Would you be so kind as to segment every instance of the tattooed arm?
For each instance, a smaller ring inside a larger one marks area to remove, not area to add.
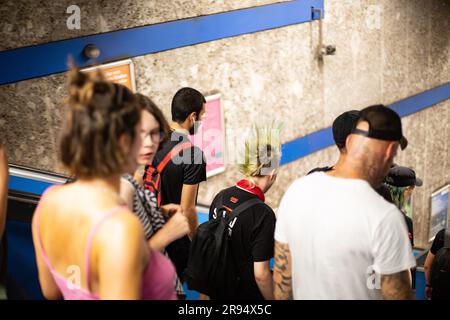
[[[397,300],[410,300],[414,299],[413,294],[411,288],[411,278],[409,269],[398,273],[393,274],[389,275],[382,275],[381,282],[381,293],[384,299]]]
[[[275,259],[273,281],[274,279],[274,296],[276,300],[293,300],[292,286],[291,265],[291,257],[288,244],[282,243],[275,240]]]

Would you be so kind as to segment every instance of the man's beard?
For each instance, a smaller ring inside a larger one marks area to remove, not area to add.
[[[189,129],[189,134],[192,135],[196,134],[198,131],[199,126],[200,128],[201,122],[197,121],[195,121],[193,126]]]

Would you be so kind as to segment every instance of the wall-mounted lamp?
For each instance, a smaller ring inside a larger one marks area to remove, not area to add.
[[[84,56],[90,59],[95,59],[99,57],[101,53],[100,49],[93,44],[89,44],[84,47],[83,52]]]

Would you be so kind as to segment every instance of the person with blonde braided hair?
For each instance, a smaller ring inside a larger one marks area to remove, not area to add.
[[[273,299],[273,293],[272,274],[268,263],[273,256],[274,246],[275,214],[271,208],[265,204],[265,193],[269,190],[276,180],[281,152],[281,146],[279,136],[280,128],[273,125],[267,126],[254,126],[252,131],[245,141],[243,156],[239,164],[240,170],[244,177],[233,186],[219,192],[214,199],[210,207],[209,219],[214,219],[220,211],[231,212],[240,205],[252,199],[259,199],[257,203],[240,212],[230,229],[231,250],[234,262],[238,269],[240,281],[236,285],[235,291],[237,294],[230,297],[220,294],[210,299],[234,299],[269,300]]]

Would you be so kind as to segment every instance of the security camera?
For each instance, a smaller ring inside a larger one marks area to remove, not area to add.
[[[333,45],[326,45],[328,46],[323,46],[321,49],[321,56],[330,55],[335,55],[336,51],[336,47]]]

